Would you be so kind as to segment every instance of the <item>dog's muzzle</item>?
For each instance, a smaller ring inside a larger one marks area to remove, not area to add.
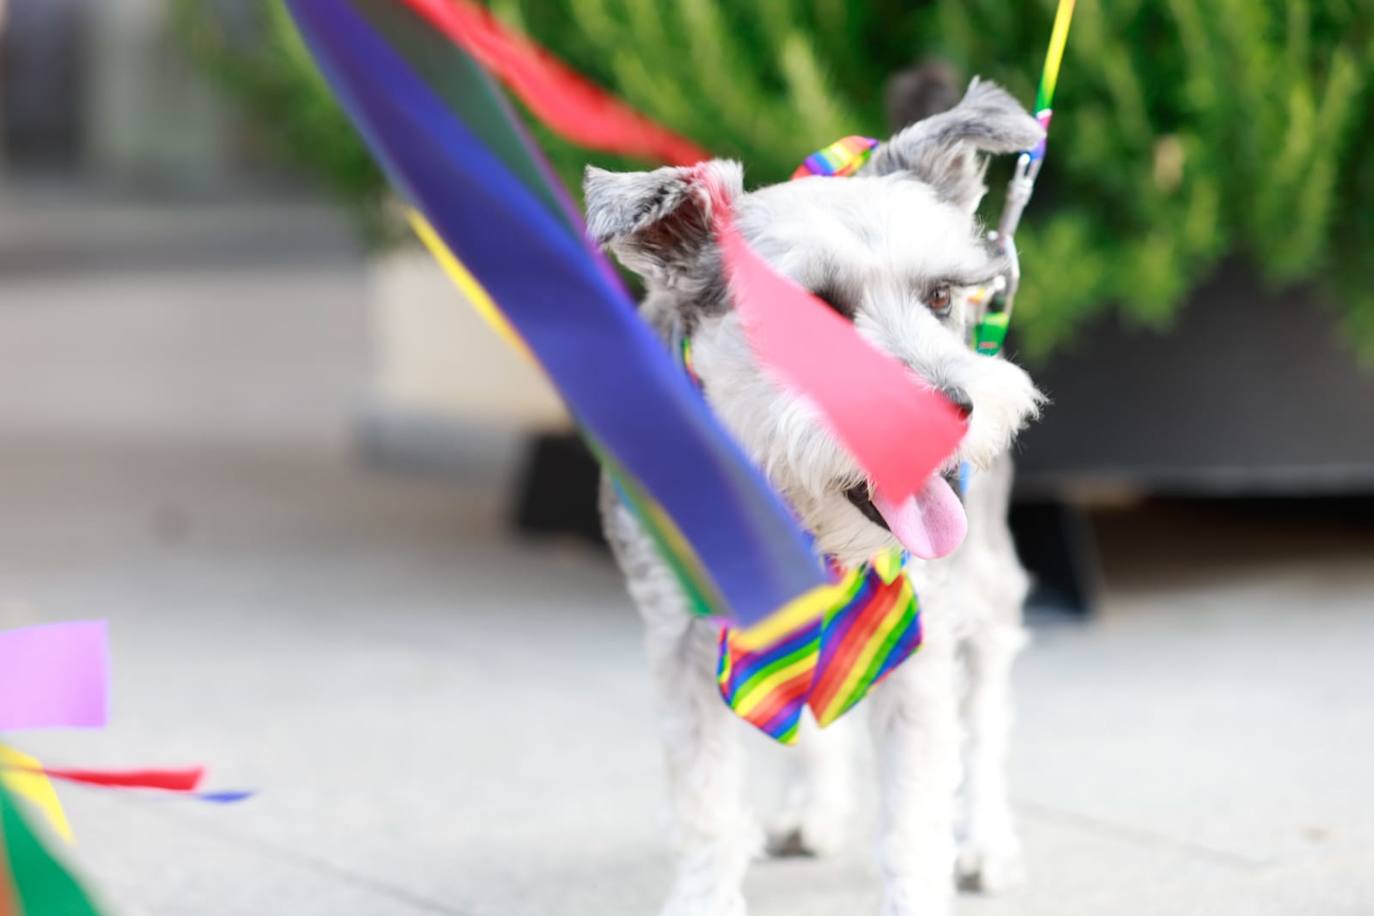
[[[871,485],[865,481],[850,487],[844,491],[844,496],[864,517],[877,526],[890,531],[890,527],[873,502]],[[939,472],[950,485],[960,500],[964,502],[964,489],[962,485],[958,466],[953,466]]]

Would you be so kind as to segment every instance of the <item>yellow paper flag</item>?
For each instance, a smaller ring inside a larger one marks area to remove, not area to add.
[[[0,745],[0,780],[8,791],[29,801],[44,814],[54,831],[67,842],[72,842],[73,838],[71,828],[54,787],[46,775],[38,771],[42,766],[38,760],[17,750]]]

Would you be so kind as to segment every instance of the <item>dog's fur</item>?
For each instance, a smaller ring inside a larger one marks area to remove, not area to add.
[[[949,558],[910,565],[926,627],[923,650],[875,688],[866,703],[876,744],[882,802],[878,850],[884,886],[884,915],[939,916],[950,910],[955,877],[993,891],[1017,879],[1021,860],[1006,797],[1004,766],[1009,719],[1008,670],[1024,639],[1019,615],[1027,584],[1006,528],[1011,438],[1036,413],[1041,397],[1024,371],[1004,359],[975,355],[966,344],[966,304],[960,291],[990,279],[1003,267],[973,215],[984,193],[982,153],[1027,149],[1042,137],[1039,126],[1012,97],[992,84],[975,80],[959,104],[902,130],[879,148],[858,176],[842,179],[812,177],[744,193],[740,164],[716,160],[704,166],[728,190],[744,236],[776,270],[812,290],[853,321],[858,333],[973,412],[957,457],[976,467],[966,499],[970,534]],[[849,566],[895,543],[887,530],[865,517],[845,494],[866,477],[809,407],[762,372],[742,334],[711,232],[710,202],[700,173],[680,167],[617,175],[589,168],[585,188],[590,232],[647,282],[644,316],[667,338],[687,332],[706,399],[828,555]],[[673,916],[743,916],[742,879],[748,861],[761,847],[761,836],[743,802],[740,737],[745,729],[720,698],[714,676],[719,625],[690,617],[679,585],[631,514],[603,487],[606,530],[647,626],[646,646],[659,697],[679,853],[676,879],[664,912]],[[823,853],[842,843],[849,811],[847,721],[821,733],[811,728],[795,751],[795,780],[775,835],[776,848]],[[948,316],[936,315],[926,304],[944,286],[954,291]],[[966,760],[959,806],[961,668]]]

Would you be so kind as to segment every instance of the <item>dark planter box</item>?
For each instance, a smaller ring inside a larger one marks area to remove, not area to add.
[[[1094,608],[1100,577],[1093,529],[1084,509],[1099,500],[1138,497],[1341,497],[1334,502],[1374,493],[1374,367],[1362,371],[1341,333],[1337,314],[1308,292],[1270,293],[1242,268],[1232,264],[1198,291],[1167,332],[1133,327],[1116,318],[1102,318],[1084,327],[1073,344],[1043,366],[1029,368],[1051,400],[1042,419],[1018,441],[1016,502],[1011,515],[1018,548],[1039,586],[1031,602],[1086,613]]]
[[[1245,270],[1231,265],[1198,292],[1166,333],[1126,326],[1117,319],[1102,319],[1085,326],[1071,346],[1042,367],[1030,367],[1039,385],[1053,398],[1041,421],[1024,434],[1018,448],[1018,494],[1026,498],[1073,498],[1106,488],[1152,495],[1319,495],[1374,493],[1374,366],[1361,372],[1351,348],[1342,339],[1337,312],[1306,292],[1268,293]]]

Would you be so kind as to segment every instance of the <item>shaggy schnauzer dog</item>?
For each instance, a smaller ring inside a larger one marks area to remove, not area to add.
[[[647,283],[643,314],[667,340],[689,334],[694,366],[707,400],[815,539],[817,550],[849,567],[897,543],[915,555],[908,567],[922,606],[924,648],[874,688],[866,702],[878,761],[881,811],[878,851],[887,916],[938,916],[949,912],[957,882],[993,892],[1019,878],[1020,855],[1005,791],[1009,667],[1024,639],[1019,617],[1028,579],[1016,558],[1005,520],[1012,472],[1007,452],[1015,433],[1036,414],[1041,397],[1024,370],[1001,358],[978,355],[967,344],[967,291],[992,280],[1006,267],[974,217],[985,189],[983,152],[1011,152],[1032,147],[1043,136],[1038,124],[1006,91],[976,79],[957,105],[903,129],[877,148],[861,172],[850,178],[811,177],[744,192],[740,164],[716,160],[703,166],[731,195],[739,229],[773,268],[807,288],[852,322],[858,332],[967,411],[970,425],[958,452],[917,497],[917,512],[898,512],[875,496],[865,476],[809,406],[775,383],[753,357],[733,307],[711,228],[710,200],[700,171],[673,167],[632,174],[588,169],[586,196],[590,232]],[[658,693],[678,843],[677,874],[664,913],[673,916],[743,916],[742,877],[763,839],[743,801],[741,736],[746,729],[723,703],[715,679],[719,624],[691,617],[677,582],[631,514],[603,487],[603,508],[608,535],[647,627],[646,646]],[[850,811],[848,721],[821,732],[811,728],[793,751],[794,781],[772,841],[774,851],[824,853],[842,845]],[[966,542],[947,557],[933,533],[966,507],[969,522]],[[952,496],[960,462],[973,466],[963,506]]]

